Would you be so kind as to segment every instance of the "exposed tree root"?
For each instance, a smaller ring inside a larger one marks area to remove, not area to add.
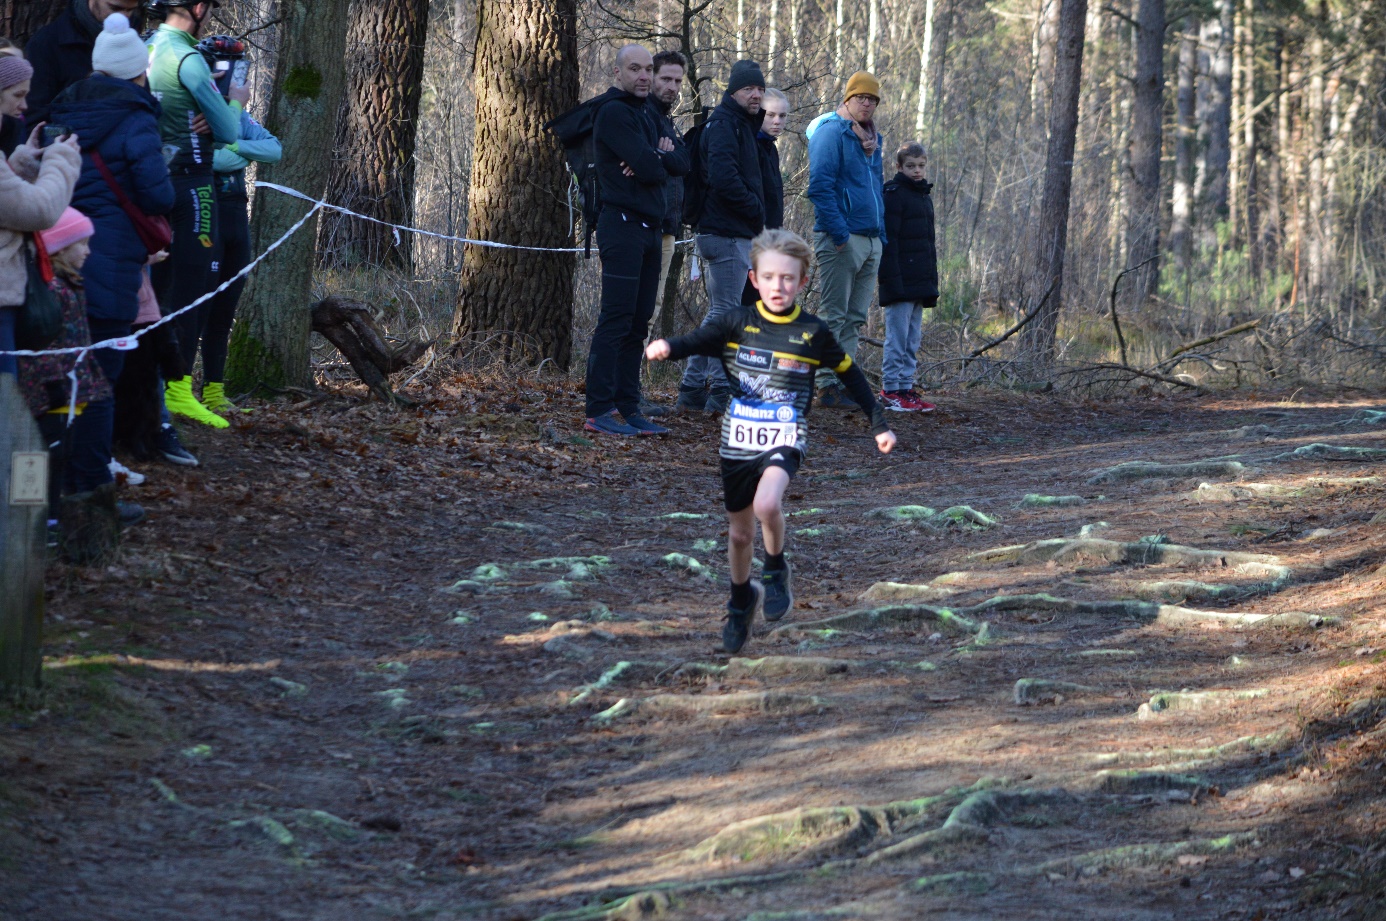
[[[1102,694],[1101,689],[1069,682],[1043,679],[1023,678],[1016,681],[1013,693],[1014,702],[1018,705],[1029,705],[1045,703],[1059,703],[1068,698],[1078,696]]]
[[[1275,456],[1275,461],[1321,460],[1351,462],[1351,461],[1378,461],[1386,457],[1386,449],[1349,446],[1338,446],[1318,443],[1298,447],[1293,451]]]
[[[1201,769],[1216,765],[1231,756],[1282,750],[1293,741],[1293,736],[1289,729],[1283,729],[1264,735],[1249,735],[1221,744],[1207,747],[1190,749],[1159,749],[1130,752],[1104,753],[1093,756],[1093,761],[1100,765],[1147,764],[1153,763],[1178,764],[1184,770]]]
[[[1181,692],[1162,693],[1152,696],[1148,702],[1141,704],[1137,714],[1139,719],[1151,719],[1160,713],[1168,711],[1201,711],[1230,706],[1245,700],[1259,699],[1271,693],[1265,689],[1253,689],[1234,691]]]
[[[1036,494],[1026,494],[1016,507],[1021,508],[1077,507],[1085,505],[1089,502],[1087,498],[1075,495],[1061,496],[1051,496]]]
[[[667,663],[643,663],[627,661],[621,661],[609,668],[593,682],[580,688],[569,701],[569,706],[583,702],[597,692],[609,688],[620,679],[629,681],[652,677],[668,668]]]
[[[642,891],[602,904],[586,906],[577,909],[547,914],[536,921],[654,921],[668,916],[669,912],[676,904],[667,892],[655,891]]]
[[[800,808],[788,812],[758,817],[734,823],[689,849],[672,856],[671,860],[683,863],[713,862],[729,859],[743,861],[820,858],[857,848],[871,841],[890,836],[895,826],[905,819],[920,815],[938,804],[945,796],[936,796],[875,807],[848,806],[821,808]]]
[[[1074,874],[1093,875],[1112,870],[1126,870],[1157,866],[1174,862],[1184,855],[1209,856],[1228,853],[1256,844],[1256,833],[1240,833],[1212,839],[1202,839],[1160,844],[1141,844],[1093,851],[1071,857],[1063,857],[1027,867],[1018,867],[1006,872],[993,873],[961,872],[921,877],[908,884],[906,888],[918,892],[948,891],[969,894],[982,894],[1006,876],[1023,877],[1062,877]]]
[[[892,582],[876,582],[858,597],[864,602],[924,602],[941,600],[955,593],[956,590],[933,584],[907,584]]]
[[[610,708],[595,715],[592,721],[604,724],[636,714],[648,717],[719,715],[758,713],[789,715],[818,712],[827,707],[828,702],[819,697],[779,692],[761,691],[726,694],[695,696],[667,694],[643,698],[623,698]]]
[[[1308,497],[1320,495],[1333,487],[1349,487],[1377,485],[1382,481],[1380,477],[1314,477],[1306,481],[1305,485],[1296,487],[1277,484],[1253,483],[1221,484],[1202,483],[1193,495],[1200,501],[1235,501],[1259,498]]]
[[[686,662],[676,670],[676,674],[686,677],[703,676],[742,679],[758,679],[780,677],[791,677],[811,679],[848,674],[858,665],[856,661],[818,657],[769,656],[758,659],[733,658],[725,665],[697,662]]]
[[[1132,461],[1095,471],[1086,482],[1090,484],[1113,483],[1152,478],[1185,478],[1199,476],[1240,476],[1247,472],[1247,468],[1240,461],[1224,458],[1169,464],[1144,461]]]
[[[1244,586],[1208,583],[1196,581],[1171,580],[1167,581],[1141,582],[1135,583],[1132,587],[1137,597],[1147,600],[1166,602],[1202,601],[1211,600],[1230,600],[1244,597],[1257,591],[1259,586]]]
[[[994,548],[969,555],[966,559],[984,562],[1006,562],[1023,565],[1053,561],[1063,563],[1086,558],[1110,563],[1146,565],[1161,564],[1194,567],[1239,567],[1243,573],[1263,576],[1278,583],[1288,579],[1290,572],[1275,556],[1234,551],[1208,550],[1151,541],[1120,542],[1096,538],[1058,538],[1037,541],[1028,544]]]
[[[1004,822],[1010,814],[1021,809],[1030,809],[1072,801],[1072,795],[1063,790],[1039,791],[1016,791],[982,790],[969,795],[953,809],[941,826],[912,836],[868,855],[864,861],[867,866],[884,861],[915,854],[939,846],[984,838],[986,828]]]
[[[1197,797],[1206,794],[1211,788],[1204,780],[1186,774],[1136,770],[1100,771],[1096,779],[1098,792],[1117,795],[1135,795],[1177,791]]]
[[[874,508],[865,514],[869,518],[901,523],[918,522],[937,527],[946,527],[952,525],[979,530],[989,529],[998,525],[999,521],[968,506],[953,506],[939,512],[929,507],[914,505]]]
[[[667,568],[686,572],[692,575],[716,581],[716,573],[694,558],[684,554],[675,552],[663,556],[661,561]]]
[[[845,613],[820,620],[786,624],[771,631],[770,637],[801,632],[863,630],[896,626],[913,626],[928,622],[940,630],[956,634],[966,634],[981,637],[986,627],[946,608],[938,608],[922,605],[893,605]]]

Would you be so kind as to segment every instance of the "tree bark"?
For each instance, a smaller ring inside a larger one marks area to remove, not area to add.
[[[8,38],[23,48],[36,31],[56,19],[68,7],[68,0],[0,0],[0,35]]]
[[[346,43],[346,88],[337,118],[333,168],[326,198],[333,203],[392,224],[413,224],[414,158],[428,21],[428,0],[356,0],[352,5]],[[391,228],[331,211],[323,218],[319,252],[323,263],[341,266],[356,264],[409,268],[412,235],[401,234],[397,245]]]
[[[1036,319],[1026,330],[1026,339],[1041,364],[1052,364],[1055,354],[1057,319],[1062,303],[1062,282],[1067,243],[1068,217],[1071,192],[1086,20],[1087,0],[1063,0],[1059,16],[1055,51],[1054,90],[1050,111],[1048,145],[1034,278],[1030,287],[1033,297],[1042,297],[1041,292],[1049,291]]]
[[[1163,52],[1165,25],[1165,0],[1140,0],[1137,14],[1135,88],[1130,152],[1131,186],[1131,205],[1127,227],[1127,266],[1142,266],[1133,271],[1127,292],[1127,306],[1135,309],[1142,308],[1158,282],[1159,270],[1160,168],[1162,144],[1162,122],[1164,93]]]
[[[1058,24],[1061,16],[1062,0],[1039,0],[1034,31],[1032,35],[1032,69],[1030,111],[1033,126],[1036,131],[1043,130],[1056,89],[1055,59]]]
[[[1201,33],[1201,58],[1206,56],[1207,66],[1203,89],[1204,105],[1201,113],[1203,149],[1196,184],[1201,211],[1199,226],[1202,248],[1210,250],[1217,248],[1216,225],[1228,217],[1228,171],[1230,151],[1232,0],[1216,0],[1220,18],[1203,23]]]
[[[926,0],[922,38],[920,52],[920,63],[915,128],[916,136],[922,136],[925,126],[925,117],[928,100],[930,65],[934,26],[936,0]]]
[[[506,4],[486,1],[480,9],[475,57],[477,122],[470,190],[468,237],[518,245],[559,248],[572,245],[567,202],[568,181],[559,145],[545,133],[543,125],[575,104],[578,86],[577,0],[515,0]],[[521,357],[533,365],[549,359],[565,370],[571,363],[574,255],[468,246],[465,250],[453,333],[459,338],[491,331],[501,332],[507,356]]]
[[[1170,247],[1179,268],[1186,273],[1190,270],[1192,235],[1194,148],[1196,131],[1195,122],[1195,92],[1197,49],[1196,31],[1197,23],[1191,18],[1185,18],[1178,53],[1176,111],[1176,131],[1174,141],[1175,161],[1172,188]]]
[[[343,64],[348,0],[321,0],[314,4],[281,0],[278,53],[265,126],[279,137],[290,156],[276,164],[261,164],[258,179],[276,182],[317,198],[324,194],[331,165],[330,157],[312,154],[331,150],[344,82]],[[227,389],[234,392],[312,384],[309,356],[311,289],[315,258],[316,220],[315,216],[249,275],[232,334],[227,372]],[[306,213],[306,203],[282,194],[268,191],[256,195],[251,234],[257,253],[275,241]]]

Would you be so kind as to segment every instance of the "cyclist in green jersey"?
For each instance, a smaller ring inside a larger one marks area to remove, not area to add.
[[[185,307],[218,285],[221,244],[213,170],[215,148],[236,142],[248,90],[242,86],[225,99],[215,85],[208,63],[195,45],[218,0],[148,0],[147,9],[166,18],[150,37],[149,88],[161,102],[160,132],[176,193],[174,210],[170,216],[174,236],[169,259],[153,268],[151,276],[165,314]],[[192,393],[191,372],[211,305],[205,303],[182,315],[176,323],[180,349],[188,375],[166,383],[165,400],[169,411],[221,429],[227,421],[207,409]]]

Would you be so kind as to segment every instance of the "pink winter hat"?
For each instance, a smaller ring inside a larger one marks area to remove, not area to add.
[[[75,243],[89,238],[94,235],[94,225],[88,217],[71,207],[67,207],[57,223],[53,227],[39,233],[45,248],[50,255],[58,252]]]

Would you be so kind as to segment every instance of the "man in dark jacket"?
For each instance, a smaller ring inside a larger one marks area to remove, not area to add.
[[[661,137],[646,102],[654,77],[653,58],[643,46],[629,45],[619,51],[614,70],[617,92],[597,111],[593,131],[598,185],[602,205],[596,232],[602,264],[601,309],[589,351],[586,384],[586,429],[594,432],[627,436],[664,434],[668,431],[640,414],[640,365],[659,280],[662,228],[666,210],[665,185],[670,176],[686,175],[689,163],[686,151],[678,149],[669,137]]]
[[[743,59],[734,63],[721,104],[709,116],[700,139],[700,171],[705,197],[697,228],[696,242],[710,301],[705,324],[740,306],[741,296],[750,267],[750,241],[765,228],[765,204],[756,136],[764,118],[761,105],[766,83],[758,63]],[[678,407],[720,413],[725,410],[731,392],[719,361],[696,355],[688,360],[680,387]]]
[[[882,364],[882,403],[888,410],[910,412],[930,412],[936,407],[922,400],[916,389],[917,354],[922,336],[922,310],[934,307],[939,296],[932,184],[925,179],[926,155],[921,145],[913,141],[899,148],[896,157],[898,172],[883,188],[886,240],[883,247],[878,280],[879,298],[883,308],[886,333]]]
[[[677,102],[685,77],[687,61],[679,51],[662,51],[653,57],[654,79],[648,101],[651,115],[654,119],[661,137],[668,137],[674,144],[676,150],[684,151],[684,143],[671,118],[671,113]],[[668,272],[681,224],[683,205],[683,177],[670,176],[665,187],[666,212],[662,226],[661,268],[657,290],[656,307],[651,319],[651,336],[655,335],[663,308]],[[665,415],[667,410],[644,399],[641,405],[642,412],[647,415]]]
[[[105,19],[112,13],[121,13],[128,17],[137,32],[142,28],[143,18],[140,0],[70,0],[68,8],[55,20],[37,31],[25,47],[26,57],[34,68],[25,122],[30,126],[50,120],[49,110],[53,100],[67,87],[90,76],[93,70],[92,51]]]
[[[777,229],[782,227],[784,210],[783,185],[777,141],[787,126],[789,106],[788,98],[781,90],[767,87],[762,102],[764,121],[757,137],[757,142],[765,208],[765,229]],[[759,293],[748,276],[743,289],[741,302],[743,306],[754,306],[759,299]]]

